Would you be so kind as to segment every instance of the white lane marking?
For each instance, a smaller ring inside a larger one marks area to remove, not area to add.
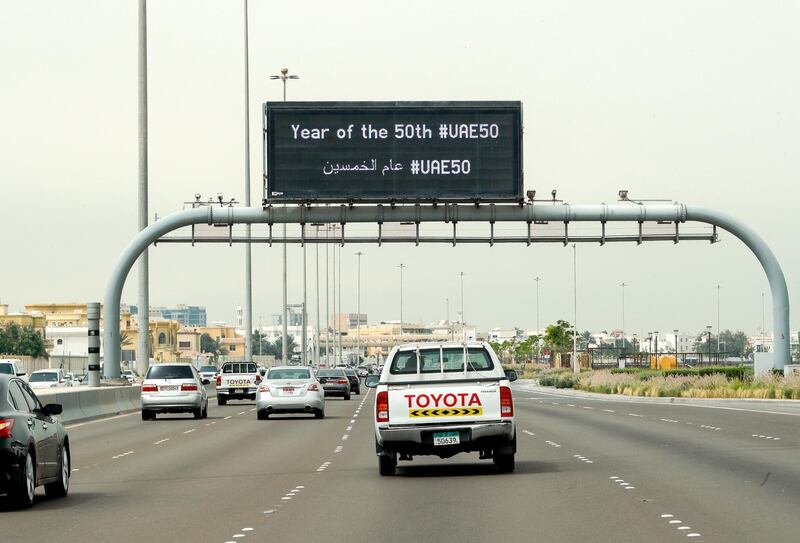
[[[234,535],[233,534],[233,538],[241,538],[245,537],[245,534],[239,533]]]
[[[531,436],[535,436],[535,433],[532,432],[528,430],[522,430],[522,432],[526,434]]]
[[[660,421],[671,423],[679,423],[679,421],[671,419],[669,419],[661,418]]]
[[[242,415],[247,413],[244,411],[240,412],[239,411],[238,415]]]
[[[167,438],[163,439],[153,443],[153,445],[157,445],[161,444],[170,440],[170,438]]]
[[[355,420],[350,420],[350,423],[353,424],[355,423]]]
[[[287,501],[292,499],[291,497],[285,496],[280,499],[283,500]]]
[[[615,413],[615,411],[610,409],[603,409],[604,412]]]
[[[256,408],[252,408],[251,410],[250,408],[250,412],[252,412],[256,411]]]
[[[244,532],[249,531],[253,531],[253,528],[251,527],[245,527],[247,528],[242,528],[240,531]]]
[[[671,514],[663,514],[662,513],[661,518],[672,518],[675,516]]]
[[[632,490],[636,488],[633,486],[626,486],[625,488],[624,486],[625,490]]]
[[[643,417],[643,415],[632,413],[628,413],[629,416],[638,417]]]
[[[615,476],[610,476],[612,477],[608,477],[612,480],[616,480],[620,479],[619,477]]]
[[[352,426],[348,426],[346,429],[346,431],[350,431],[352,430]]]
[[[78,472],[79,470],[79,468],[75,468],[70,471],[74,472]]]
[[[344,440],[346,440],[350,437],[349,436],[348,434],[344,434],[341,439]]]
[[[572,407],[577,407],[573,404],[566,404],[567,406]]]
[[[295,490],[301,490],[305,488],[304,486],[299,486],[295,487]]]
[[[134,453],[135,452],[131,450],[124,453],[119,454],[112,457],[112,459],[116,459],[124,457]]]
[[[185,434],[191,433],[197,430],[195,428],[182,432]]]
[[[684,525],[682,526],[677,527],[678,530],[689,530],[692,528]]]
[[[583,406],[584,409],[594,409],[593,407],[587,406]]]
[[[229,415],[229,416],[224,417],[224,419],[222,420],[227,420],[233,417]]]
[[[546,443],[547,444],[554,447],[559,448],[561,447],[561,445],[555,442],[547,440]]]
[[[73,424],[63,426],[67,429],[72,429],[81,427],[87,425],[110,421],[141,413],[137,409],[135,412],[127,413],[113,416],[80,423]]]
[[[334,453],[339,453],[343,450],[343,446],[337,446],[335,450],[334,449]]]
[[[669,524],[682,524],[682,521],[681,521],[677,519],[674,519],[669,521]]]
[[[266,510],[262,513],[267,514],[271,514],[275,512],[277,510],[273,509],[268,509],[270,510]]]
[[[690,533],[685,536],[691,538],[697,537],[701,537],[701,534],[699,533]]]

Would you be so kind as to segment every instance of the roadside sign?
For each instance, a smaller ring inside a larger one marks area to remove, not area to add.
[[[522,131],[520,102],[266,102],[264,108],[265,197],[268,202],[331,202],[514,201],[522,199]]]

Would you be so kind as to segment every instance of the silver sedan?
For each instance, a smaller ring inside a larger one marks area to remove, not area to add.
[[[303,413],[314,414],[316,418],[321,419],[325,416],[324,410],[325,406],[324,391],[317,379],[312,369],[294,366],[271,367],[258,389],[256,397],[257,420],[266,420],[271,414],[282,413]]]
[[[142,420],[154,420],[157,413],[192,413],[196,419],[207,418],[208,402],[208,396],[204,386],[210,382],[201,378],[193,366],[186,364],[157,364],[149,368],[141,387]]]

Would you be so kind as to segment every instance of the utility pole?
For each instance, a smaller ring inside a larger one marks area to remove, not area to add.
[[[577,374],[580,372],[580,367],[577,358],[577,259],[576,244],[573,242],[573,323],[573,372]]]
[[[624,281],[620,284],[622,291],[622,351],[624,354],[625,346],[625,288],[627,285]]]
[[[138,29],[138,155],[139,160],[138,167],[139,180],[138,187],[138,226],[140,231],[145,229],[148,224],[148,113],[147,90],[147,33],[146,0],[139,0]],[[144,376],[149,366],[150,349],[149,318],[149,263],[148,250],[144,249],[139,258],[138,275],[138,338],[136,370],[139,375]],[[119,378],[119,369],[105,365],[104,370],[104,377]]]
[[[460,279],[460,293],[461,301],[460,299],[461,310],[462,332],[462,339],[465,343],[466,339],[466,329],[465,325],[466,321],[464,313],[464,288],[463,283],[464,273],[463,271],[459,273]]]
[[[282,231],[283,235],[282,257],[283,271],[282,308],[282,362],[284,365],[288,364],[288,323],[287,274],[287,245],[286,241],[287,233],[287,228],[284,222]],[[283,84],[283,101],[286,102],[286,84],[288,79],[299,79],[298,75],[288,75],[288,68],[283,68],[280,75],[271,75],[270,80],[281,80]]]
[[[357,365],[360,365],[361,351],[360,328],[360,321],[361,309],[360,305],[361,295],[361,257],[364,253],[360,251],[355,253],[358,258],[357,287]]]
[[[333,295],[332,299],[334,312],[333,327],[334,359],[334,365],[336,365],[336,360],[339,352],[338,348],[337,331],[339,327],[340,321],[339,315],[337,313],[337,291],[336,287],[337,269],[337,264],[336,266],[337,259],[336,255],[337,245],[332,246],[332,271]],[[334,234],[336,233],[335,226],[334,228]]]
[[[721,335],[720,324],[720,293],[721,285],[717,284],[715,288],[716,288],[717,292],[717,352],[720,353],[720,339]]]
[[[330,231],[330,226],[326,224],[326,241],[325,248],[326,268],[325,278],[326,300],[326,328],[325,335],[326,341],[325,345],[326,367],[330,369],[330,334],[331,330],[330,325],[330,295],[329,280],[330,276],[329,259],[329,243],[327,243]]]
[[[244,103],[245,123],[244,127],[245,135],[245,192],[244,205],[249,208],[251,204],[250,175],[250,144],[249,103],[249,35],[248,12],[248,0],[244,0]],[[253,349],[252,334],[252,249],[250,241],[251,237],[251,225],[246,223],[245,228],[247,241],[245,245],[245,298],[244,317],[245,339],[245,360],[252,360]]]
[[[338,245],[339,256],[338,261],[338,313],[341,319],[342,310],[341,308],[342,300],[341,286],[342,278],[341,268],[342,260],[341,249],[341,245]],[[343,336],[340,322],[339,345],[339,364],[344,364],[343,355]],[[349,329],[349,321],[348,323],[348,331]],[[343,237],[343,231],[342,234]]]
[[[307,366],[307,317],[308,313],[307,308],[307,285],[306,244],[303,242],[302,253],[302,281],[303,293],[301,315],[302,320],[301,341],[302,345],[301,352],[301,366]],[[305,225],[301,225],[301,229],[305,229]]]
[[[320,339],[321,335],[320,320],[320,293],[319,270],[319,243],[315,243],[315,263],[316,285],[316,333],[315,354],[314,354],[317,365],[320,363]],[[316,226],[316,238],[319,239],[319,226]]]

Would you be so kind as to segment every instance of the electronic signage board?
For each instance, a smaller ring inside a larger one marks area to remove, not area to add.
[[[333,202],[516,201],[522,199],[522,144],[521,101],[496,102],[268,102],[264,104],[264,125],[265,197],[268,202]]]

